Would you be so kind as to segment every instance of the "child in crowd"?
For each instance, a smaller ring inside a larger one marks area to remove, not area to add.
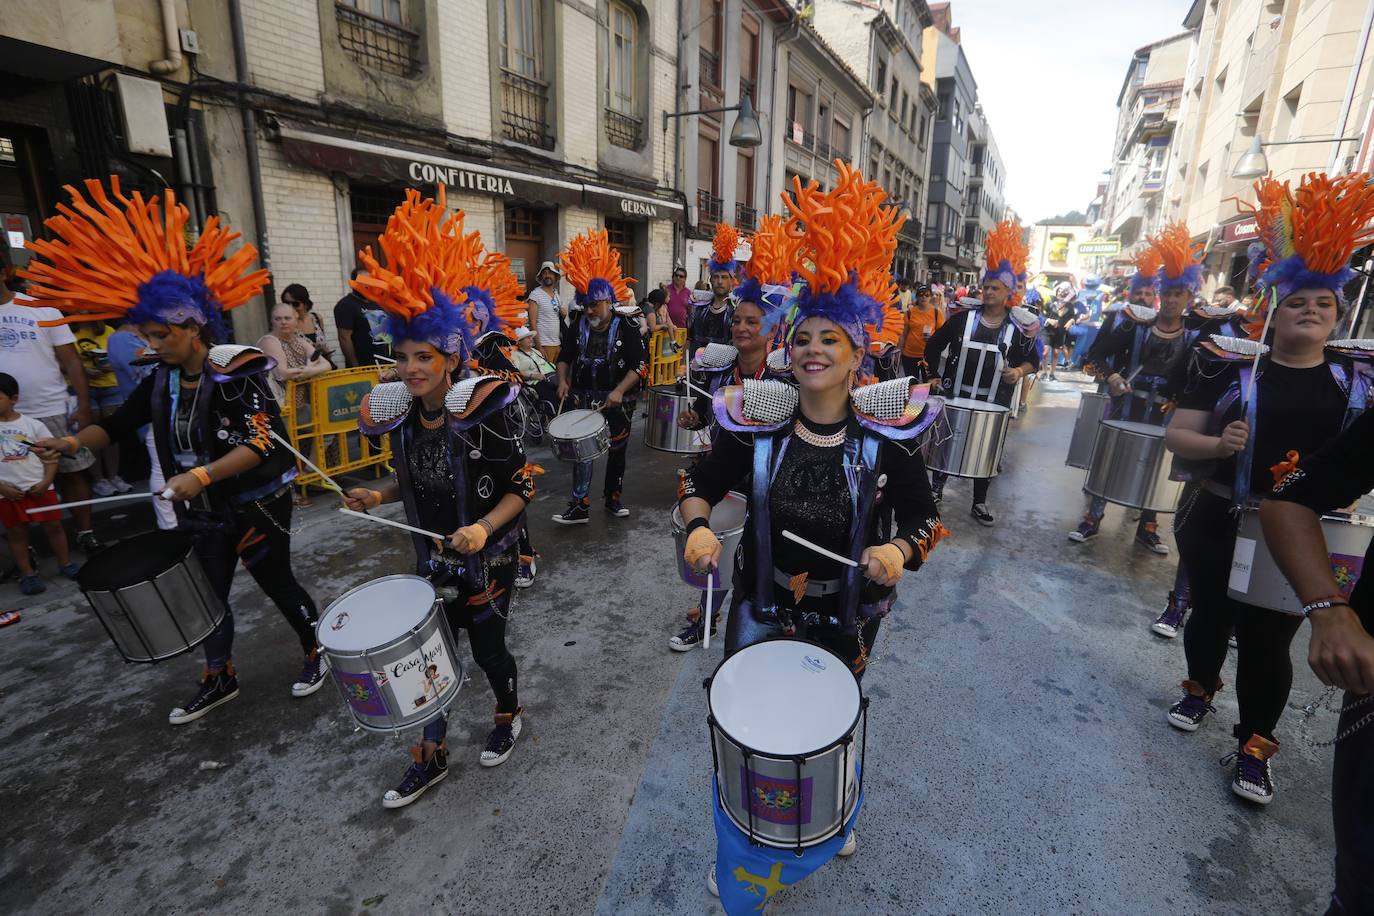
[[[58,470],[57,461],[43,461],[30,448],[30,442],[50,436],[45,426],[36,419],[23,417],[14,409],[19,395],[17,380],[8,374],[0,373],[0,523],[5,529],[11,554],[20,571],[19,587],[24,595],[36,595],[46,590],[46,585],[37,573],[29,545],[28,527],[31,522],[41,523],[64,576],[72,579],[80,567],[71,561],[66,536],[60,521],[60,510],[30,514],[27,510],[57,505],[58,500],[53,485]]]

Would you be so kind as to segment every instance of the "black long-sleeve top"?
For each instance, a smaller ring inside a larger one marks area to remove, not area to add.
[[[953,316],[936,330],[926,342],[925,359],[931,367],[938,365],[941,355],[946,356],[941,375],[945,395],[952,394],[968,321],[978,322],[973,334],[973,342],[992,343],[1000,341],[1010,317],[1006,316],[1002,325],[992,329],[980,320],[981,311],[971,310]],[[985,358],[981,375],[977,373],[978,359],[972,355],[963,368],[963,384],[965,388],[973,387],[976,378],[979,389],[986,391],[989,385],[996,384],[994,401],[1008,407],[1015,386],[1002,383],[995,369],[995,359]],[[999,345],[1004,357],[1004,366],[1026,366],[1030,372],[1039,369],[1040,359],[1033,337],[1029,337],[1013,326],[1009,344],[1004,348]]]
[[[642,338],[634,322],[613,313],[608,326],[603,331],[596,331],[589,326],[584,313],[578,313],[563,332],[557,362],[569,365],[569,384],[575,392],[600,393],[609,392],[618,386],[630,372],[637,372],[641,378],[646,374],[647,359]],[[634,395],[633,391],[626,394],[627,400]]]

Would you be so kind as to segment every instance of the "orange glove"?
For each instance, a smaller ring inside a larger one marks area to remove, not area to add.
[[[486,545],[488,534],[486,528],[480,524],[473,524],[461,528],[450,536],[449,540],[452,547],[461,554],[471,554],[481,550]]]
[[[703,526],[695,529],[688,535],[684,551],[684,558],[690,568],[700,571],[698,565],[701,560],[710,556],[721,549],[721,543],[714,533],[707,527]]]
[[[868,548],[868,558],[870,577],[884,585],[895,585],[904,575],[906,558],[901,548],[890,542]],[[881,576],[872,575],[872,566],[875,562],[881,569]]]

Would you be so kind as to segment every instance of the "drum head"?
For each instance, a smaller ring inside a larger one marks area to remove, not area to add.
[[[739,492],[731,491],[712,509],[710,519],[710,529],[717,534],[742,529],[747,515],[747,499]],[[685,530],[679,506],[674,506],[671,515],[671,522],[674,530]]]
[[[810,755],[827,748],[853,731],[859,717],[861,698],[859,682],[842,659],[825,648],[801,640],[784,638],[768,640],[743,648],[722,662],[713,676],[709,691],[709,708],[718,725],[733,741],[750,750],[771,755]]]
[[[945,409],[961,409],[999,413],[1008,413],[1009,408],[996,403],[966,398],[943,399]]]
[[[317,627],[317,640],[326,648],[343,652],[355,652],[377,648],[395,639],[421,623],[431,610],[437,597],[430,581],[417,576],[395,575],[373,580],[349,591],[332,602],[321,617]]]
[[[1165,435],[1165,427],[1135,421],[1113,420],[1103,420],[1102,425],[1118,429],[1126,433],[1161,438]]]
[[[77,581],[82,591],[113,591],[152,580],[180,563],[192,548],[192,538],[189,533],[177,530],[158,530],[133,536],[101,550],[88,560],[77,575]]]
[[[579,409],[565,412],[551,420],[547,427],[550,436],[557,439],[579,439],[594,435],[608,424],[605,418],[597,411]]]

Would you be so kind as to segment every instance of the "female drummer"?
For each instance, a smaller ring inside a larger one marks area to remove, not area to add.
[[[1019,285],[1024,281],[1027,250],[1019,224],[1006,219],[988,234],[981,306],[952,316],[928,339],[925,354],[928,364],[935,367],[944,356],[943,376],[938,384],[942,394],[951,398],[967,398],[995,403],[1010,408],[1020,380],[1036,373],[1041,361],[1037,344],[1038,320],[1024,309],[1016,310]],[[986,504],[991,478],[974,479],[971,514],[980,525],[993,526],[995,517]],[[937,502],[941,497],[946,475],[935,471],[930,479]]]
[[[1274,733],[1291,689],[1290,644],[1303,619],[1229,599],[1227,592],[1237,534],[1236,515],[1232,509],[1263,497],[1290,466],[1332,438],[1364,408],[1370,390],[1371,368],[1325,348],[1327,340],[1345,306],[1342,290],[1353,274],[1346,266],[1353,251],[1374,237],[1374,232],[1360,230],[1374,218],[1374,195],[1365,189],[1369,174],[1334,177],[1306,175],[1296,193],[1269,177],[1257,183],[1260,236],[1268,246],[1291,239],[1284,248],[1269,247],[1260,280],[1262,307],[1269,310],[1268,350],[1252,374],[1250,351],[1223,338],[1199,346],[1166,437],[1169,448],[1184,458],[1218,461],[1191,506],[1181,507],[1175,522],[1176,539],[1191,578],[1193,610],[1183,633],[1188,668],[1184,697],[1167,711],[1170,726],[1195,732],[1210,711],[1233,627],[1237,638],[1238,747],[1232,788],[1237,796],[1265,805],[1275,796],[1269,761],[1280,747]]]
[[[780,319],[794,301],[791,285],[791,272],[801,240],[787,233],[782,217],[770,214],[760,219],[760,227],[751,240],[752,257],[743,265],[747,277],[736,292],[738,300],[731,316],[731,338],[733,346],[708,345],[694,356],[691,375],[692,381],[704,394],[697,394],[692,407],[677,419],[683,429],[701,430],[712,424],[712,443],[722,430],[712,423],[710,396],[723,387],[741,385],[745,379],[792,382],[791,372],[770,366],[768,358]],[[688,652],[703,642],[702,610],[707,597],[703,594],[698,605],[689,610],[687,626],[669,639],[670,650]],[[719,607],[727,595],[719,594],[713,604],[711,635],[715,637],[720,617]]]
[[[774,635],[796,635],[829,648],[861,676],[869,660],[882,617],[891,609],[895,587],[907,569],[918,569],[943,532],[916,440],[938,412],[925,401],[927,389],[906,378],[853,390],[853,382],[868,348],[866,324],[876,322],[891,289],[890,265],[900,220],[879,188],[839,162],[840,178],[829,195],[795,180],[792,194],[783,196],[793,224],[805,224],[806,237],[794,268],[805,280],[793,319],[789,353],[798,388],[778,382],[748,380],[715,394],[715,415],[722,428],[742,435],[718,435],[711,450],[684,477],[679,506],[688,534],[683,559],[701,573],[735,560],[734,591],[726,639],[727,654]],[[722,558],[720,541],[709,527],[711,508],[736,487],[749,494],[749,518],[737,558]],[[880,531],[878,503],[895,509],[895,531]],[[851,831],[840,854],[852,854],[857,844]],[[786,531],[815,545],[810,548],[784,536]],[[711,869],[710,887],[716,890],[716,868]]]
[[[40,303],[54,305],[73,318],[124,319],[135,324],[160,362],[114,414],[65,438],[44,440],[39,444],[63,454],[102,446],[151,423],[156,451],[181,529],[191,531],[195,550],[211,583],[227,609],[234,568],[240,560],[297,634],[306,659],[292,696],[305,697],[320,688],[326,670],[314,637],[316,605],[294,576],[290,562],[291,482],[296,475],[294,459],[271,436],[286,436],[266,378],[274,363],[253,347],[213,346],[226,335],[222,312],[246,303],[265,286],[267,271],[247,272],[257,253],[246,244],[225,259],[225,249],[238,237],[211,217],[194,247],[186,247],[184,231],[190,215],[168,190],[162,201],[122,197],[117,177],[110,177],[111,201],[97,180],[86,181],[89,204],[72,188],[73,208],[48,223],[59,240],[30,243],[39,256],[25,272]],[[168,715],[171,725],[188,724],[238,695],[239,687],[231,655],[235,619],[231,609],[204,643],[206,669],[195,695]],[[131,250],[158,269],[141,272],[121,266],[131,262]],[[85,215],[99,211],[100,221]]]
[[[380,243],[389,264],[384,268],[367,248],[358,257],[369,273],[352,282],[354,290],[386,311],[401,381],[379,385],[364,401],[359,426],[366,435],[389,432],[397,478],[379,489],[350,488],[346,502],[357,512],[400,500],[411,525],[430,531],[451,533],[444,544],[414,536],[417,573],[435,584],[451,629],[467,629],[474,659],[486,676],[496,698],[495,724],[480,755],[481,766],[495,767],[509,758],[521,731],[523,709],[518,703],[516,662],[504,641],[518,561],[517,541],[524,510],[535,489],[520,439],[509,430],[505,410],[518,394],[518,386],[497,377],[466,374],[475,335],[488,326],[489,316],[512,314],[507,260],[484,252],[477,233],[463,233],[463,211],[448,214],[442,187],[437,202],[412,189],[391,217]],[[447,774],[446,717],[428,723],[399,784],[382,796],[386,809],[407,806]]]

